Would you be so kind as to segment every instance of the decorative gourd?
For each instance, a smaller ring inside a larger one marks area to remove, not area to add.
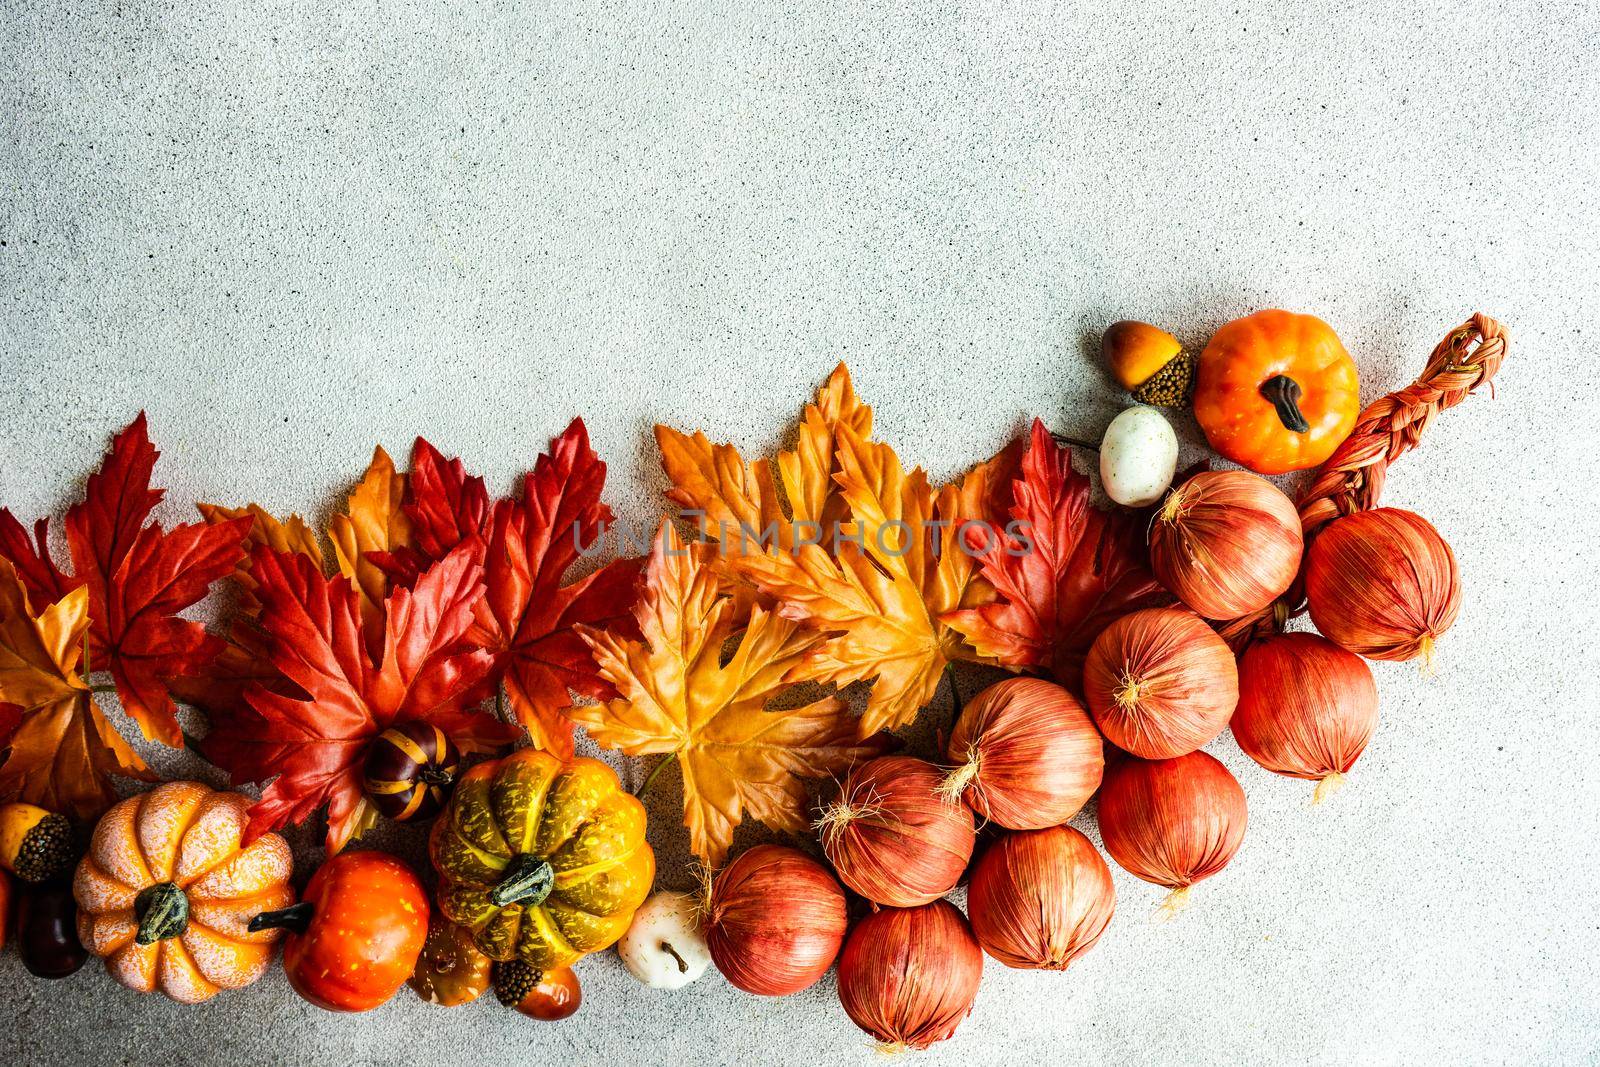
[[[268,968],[279,931],[249,929],[254,916],[292,902],[292,857],[286,842],[271,833],[244,847],[241,842],[251,801],[241,794],[215,791],[199,782],[173,782],[116,804],[97,823],[88,854],[78,866],[72,889],[79,908],[78,932],[85,949],[105,959],[108,973],[121,984],[143,993],[158,991],[181,1003],[196,1003],[256,981]]]
[[[1351,433],[1360,407],[1357,368],[1332,329],[1317,317],[1276,310],[1264,310],[1221,327],[1201,354],[1193,408],[1211,446],[1224,457],[1261,474],[1278,474],[1316,467]]]
[[[312,876],[300,904],[256,917],[250,929],[289,929],[284,949],[284,969],[293,989],[309,1002],[332,1012],[364,1012],[389,1001],[414,971],[427,934],[429,907],[421,882],[409,866],[394,856],[372,851],[344,852],[332,857]]]
[[[424,1002],[445,1007],[458,1007],[474,1001],[491,986],[492,962],[476,946],[471,933],[434,911],[430,917],[427,937],[416,967],[407,983]]]
[[[638,800],[622,790],[613,771],[598,761],[580,758],[565,762],[543,750],[521,749],[503,759],[478,764],[463,775],[446,810],[434,824],[429,850],[441,880],[436,899],[444,916],[472,931],[480,949],[497,962],[518,959],[543,972],[569,966],[586,954],[608,948],[627,931],[634,912],[650,892],[655,870],[654,854],[645,840],[646,812]]]
[[[419,720],[406,720],[382,732],[370,745],[364,765],[364,791],[380,813],[395,821],[427,820],[436,815],[446,803],[460,766],[460,752],[445,733],[433,724]]]

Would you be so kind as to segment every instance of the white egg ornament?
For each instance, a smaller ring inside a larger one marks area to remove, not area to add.
[[[634,978],[651,988],[679,989],[698,979],[711,963],[711,957],[700,926],[696,901],[688,893],[661,891],[654,894],[635,912],[631,925],[618,944],[618,952],[627,969]]]
[[[1178,442],[1172,427],[1156,408],[1136,405],[1125,410],[1113,419],[1105,432],[1100,449],[1100,470],[1102,483],[1108,496],[1117,503],[1133,507],[1147,506],[1158,501],[1170,486],[1175,473],[1178,455]]]

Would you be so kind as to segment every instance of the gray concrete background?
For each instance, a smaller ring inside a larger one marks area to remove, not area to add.
[[[1036,412],[1066,431],[1096,435],[1120,404],[1084,348],[1110,319],[1147,317],[1198,343],[1221,321],[1266,305],[1314,311],[1335,325],[1360,363],[1368,399],[1410,380],[1441,333],[1475,309],[1504,318],[1515,341],[1497,390],[1449,414],[1393,475],[1387,499],[1430,516],[1459,553],[1468,596],[1431,679],[1407,665],[1377,665],[1384,719],[1349,788],[1324,810],[1309,809],[1307,787],[1260,772],[1225,737],[1211,748],[1241,776],[1252,808],[1245,848],[1176,923],[1150,921],[1160,892],[1117,871],[1118,913],[1102,944],[1064,977],[988,968],[975,1012],[956,1038],[919,1063],[1600,1063],[1597,799],[1596,512],[1600,11],[1591,3],[1025,3],[573,5],[6,3],[0,28],[0,500],[27,516],[64,509],[120,424],[148,408],[172,522],[197,498],[324,514],[360,471],[375,441],[401,456],[420,432],[504,489],[569,417],[582,413],[614,475],[607,496],[624,519],[649,523],[662,506],[648,429],[656,420],[769,449],[836,358],[848,358],[884,438],[940,479],[989,454]],[[279,975],[190,1011],[123,992],[93,966],[63,984],[30,981],[11,952],[0,958],[0,1054],[13,1063],[874,1063],[837,1004],[831,980],[782,1002],[745,998],[714,974],[674,996],[642,990],[609,954],[584,965],[585,1010],[565,1026],[539,1026],[485,1002],[452,1013],[402,997],[361,1019],[329,1016],[298,1001]],[[674,784],[654,804],[664,882],[683,883]]]

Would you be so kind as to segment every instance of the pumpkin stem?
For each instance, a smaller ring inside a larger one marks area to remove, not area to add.
[[[250,921],[247,928],[252,933],[268,929],[283,929],[298,934],[303,934],[308,930],[315,911],[314,905],[309,901],[299,903],[283,909],[261,913]]]
[[[489,900],[496,907],[504,907],[514,903],[533,908],[541,905],[553,889],[555,872],[548,862],[532,854],[521,853],[512,860],[500,881],[489,893]]]
[[[1311,427],[1297,405],[1302,393],[1302,388],[1293,378],[1279,374],[1262,383],[1259,390],[1262,396],[1272,404],[1285,428],[1295,433],[1307,433]]]
[[[422,782],[430,786],[449,786],[453,780],[453,776],[448,770],[428,763],[421,770],[418,776]]]
[[[150,886],[139,893],[134,901],[134,913],[139,926],[134,940],[138,945],[147,946],[179,936],[186,931],[189,921],[189,902],[182,889],[171,881]]]

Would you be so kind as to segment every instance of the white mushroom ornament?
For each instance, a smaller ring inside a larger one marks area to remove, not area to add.
[[[619,955],[630,974],[648,987],[662,989],[679,989],[698,979],[711,963],[711,957],[699,923],[697,902],[689,893],[660,891],[654,894],[635,912],[631,925],[618,944]]]

